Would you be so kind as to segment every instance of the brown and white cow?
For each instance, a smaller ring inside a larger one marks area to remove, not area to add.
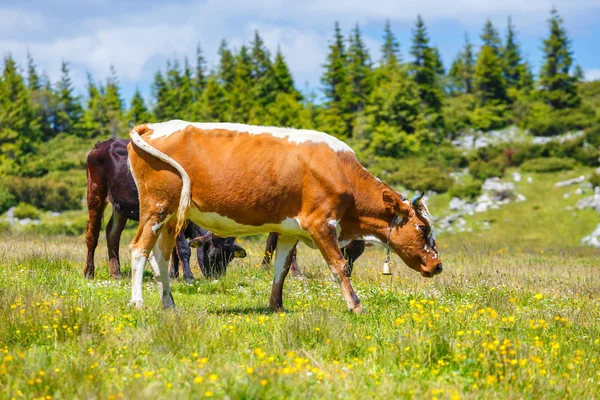
[[[283,311],[282,288],[289,269],[292,253],[299,240],[320,251],[340,285],[349,309],[356,313],[363,309],[350,281],[348,264],[340,250],[340,244],[359,238],[384,243],[410,267],[428,278],[441,272],[442,268],[427,207],[419,198],[411,202],[369,173],[358,161],[352,149],[338,139],[321,132],[226,123],[194,123],[175,120],[169,122],[136,126],[130,133],[132,141],[128,147],[130,167],[139,191],[140,201],[140,226],[130,246],[132,253],[132,305],[142,306],[142,276],[149,254],[153,250],[159,265],[154,271],[164,308],[174,307],[167,274],[169,257],[178,231],[188,219],[222,236],[240,236],[271,232],[279,233],[270,305],[276,311]]]

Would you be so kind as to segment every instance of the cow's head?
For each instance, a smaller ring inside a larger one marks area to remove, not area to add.
[[[390,248],[411,268],[419,272],[425,277],[431,277],[442,272],[442,262],[439,255],[434,235],[434,231],[428,208],[422,199],[423,192],[410,201],[390,189],[385,189],[382,193],[384,204],[390,218],[390,235],[389,240]]]
[[[189,243],[190,247],[198,248],[197,256],[203,273],[207,278],[218,278],[225,274],[227,266],[234,258],[242,258],[246,257],[246,251],[235,243],[235,237],[229,237],[223,238],[210,232],[192,239]]]

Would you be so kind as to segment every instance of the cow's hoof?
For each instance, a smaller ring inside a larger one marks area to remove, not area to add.
[[[140,300],[131,300],[128,305],[135,308],[141,309],[144,307],[144,303],[142,299],[138,299]]]
[[[175,306],[173,298],[171,294],[167,295],[169,296],[163,296],[162,299],[162,305],[163,309],[167,310],[168,309],[175,309]]]
[[[192,275],[191,277],[184,277],[184,281],[185,283],[190,284],[194,283],[195,279]]]
[[[361,304],[358,304],[348,310],[351,311],[355,314],[360,314],[364,312],[364,310]]]

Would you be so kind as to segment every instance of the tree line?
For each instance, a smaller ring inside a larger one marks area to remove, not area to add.
[[[575,66],[571,44],[559,14],[554,8],[548,21],[549,33],[543,42],[544,58],[538,77],[534,75],[520,48],[516,29],[509,18],[503,36],[489,20],[485,22],[477,50],[469,37],[446,71],[438,49],[431,41],[425,22],[420,16],[415,20],[410,47],[403,52],[388,21],[384,28],[380,60],[373,60],[365,44],[358,23],[346,37],[336,22],[321,76],[322,100],[316,102],[317,95],[303,94],[297,89],[285,58],[279,48],[272,55],[257,30],[251,41],[237,49],[231,49],[225,39],[220,43],[217,68],[209,71],[199,44],[193,63],[187,57],[168,61],[166,68],[155,73],[148,104],[137,88],[129,102],[124,101],[114,67],[106,80],[98,81],[88,74],[86,96],[77,96],[70,74],[69,64],[63,60],[60,80],[53,83],[45,73],[40,73],[32,56],[28,55],[26,68],[20,68],[10,54],[6,55],[0,83],[0,173],[18,175],[21,165],[44,143],[61,134],[100,139],[124,135],[134,124],[175,118],[196,121],[224,121],[314,129],[326,132],[348,141],[359,150],[377,156],[402,157],[452,138],[468,129],[492,129],[518,123],[541,134],[552,134],[565,114],[580,109],[581,100],[577,82],[582,79],[581,69]]]

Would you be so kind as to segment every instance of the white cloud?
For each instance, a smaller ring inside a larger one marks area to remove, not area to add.
[[[600,80],[600,69],[587,69],[585,70],[584,71],[584,78],[587,82],[588,81]]]
[[[216,65],[218,44],[223,37],[235,48],[251,40],[254,29],[258,29],[273,53],[279,43],[291,68],[298,86],[303,87],[307,80],[313,88],[319,87],[319,79],[335,19],[341,22],[345,33],[356,22],[364,26],[368,23],[383,23],[387,18],[407,31],[418,13],[424,16],[428,25],[450,20],[469,29],[480,29],[483,19],[489,17],[503,23],[510,13],[519,31],[545,31],[548,12],[554,4],[565,18],[592,15],[589,10],[599,10],[598,0],[515,0],[497,1],[475,0],[439,0],[425,1],[403,0],[306,0],[302,2],[287,0],[227,0],[186,1],[179,3],[149,0],[130,3],[111,0],[58,0],[54,2],[33,0],[19,3],[19,7],[0,6],[0,51],[10,51],[23,66],[26,52],[30,50],[39,66],[48,72],[53,80],[59,78],[61,58],[71,63],[75,81],[80,88],[85,81],[85,73],[88,69],[98,80],[108,76],[110,64],[114,65],[122,82],[130,85],[137,82],[146,88],[155,70],[163,65],[166,58],[187,55],[194,57],[196,43],[201,42],[210,67]],[[374,59],[378,59],[381,31],[374,37],[365,36],[365,41]]]

